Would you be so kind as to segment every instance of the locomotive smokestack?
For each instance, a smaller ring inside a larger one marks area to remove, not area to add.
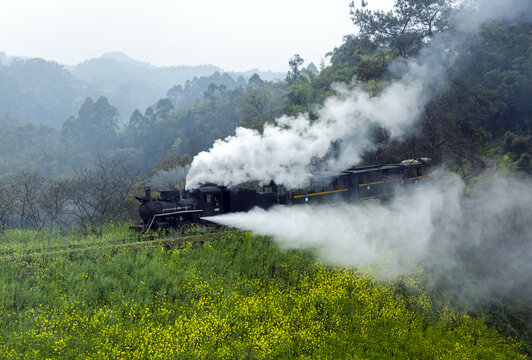
[[[147,186],[143,189],[145,190],[146,200],[147,203],[150,203],[152,199],[151,198],[151,191],[150,187]]]

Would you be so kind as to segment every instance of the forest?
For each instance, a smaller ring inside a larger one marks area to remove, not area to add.
[[[532,352],[532,312],[526,288],[519,295],[493,292],[481,303],[464,303],[423,272],[382,283],[366,269],[346,269],[322,264],[312,251],[280,249],[272,239],[228,230],[216,241],[202,246],[186,245],[167,252],[164,245],[148,248],[136,245],[107,252],[94,248],[80,254],[39,255],[44,248],[48,252],[119,239],[136,243],[126,226],[138,221],[136,198],[157,172],[189,165],[198,153],[209,150],[215,141],[235,134],[237,126],[252,129],[260,134],[281,117],[305,114],[314,121],[328,99],[346,90],[361,89],[375,97],[407,73],[409,62],[439,54],[443,70],[433,68],[438,87],[422,109],[413,129],[399,138],[377,123],[370,134],[373,146],[365,151],[356,165],[386,164],[425,157],[458,175],[465,183],[465,197],[472,195],[495,174],[511,174],[529,181],[532,171],[532,21],[527,16],[467,19],[470,24],[478,21],[478,31],[463,35],[464,5],[447,0],[397,0],[389,12],[370,10],[353,0],[347,9],[357,33],[345,36],[341,44],[326,54],[328,64],[305,63],[304,54],[294,54],[287,62],[287,74],[259,73],[228,73],[214,67],[191,68],[172,84],[165,83],[167,95],[156,100],[137,100],[134,89],[121,94],[116,78],[126,78],[142,67],[146,86],[161,87],[153,79],[168,79],[178,68],[154,69],[144,64],[122,65],[114,56],[85,62],[72,70],[37,58],[0,63],[0,266],[4,268],[0,296],[1,322],[11,325],[2,328],[0,351],[9,358],[71,358],[75,348],[86,358],[168,358],[155,344],[186,358],[324,358],[337,358],[421,358],[527,358]],[[139,108],[122,115],[118,109],[128,109],[136,100]],[[114,89],[110,95],[98,88]],[[354,340],[351,333],[364,335]],[[182,186],[182,178],[172,185]]]
[[[78,181],[82,173],[96,173],[103,162],[125,164],[135,180],[145,179],[158,170],[189,163],[195,155],[210,148],[216,139],[222,139],[233,134],[237,125],[262,131],[264,124],[273,124],[282,114],[293,115],[307,112],[312,117],[327,98],[335,94],[340,83],[350,88],[364,86],[375,95],[401,75],[401,64],[408,59],[419,55],[430,43],[432,37],[445,38],[449,47],[453,47],[452,3],[429,2],[414,21],[399,1],[393,13],[386,15],[369,11],[351,4],[352,20],[360,30],[360,34],[346,36],[342,44],[328,53],[330,65],[318,69],[312,63],[304,67],[304,60],[298,53],[289,60],[285,80],[263,80],[257,73],[246,79],[240,75],[235,79],[227,73],[196,78],[168,89],[167,95],[146,108],[133,111],[127,124],[120,124],[118,109],[104,96],[88,97],[80,104],[76,115],[69,116],[58,130],[48,126],[30,123],[7,114],[0,115],[1,132],[0,137],[0,198],[14,193],[7,189],[15,187],[28,188],[21,179],[41,178],[39,194],[53,193],[55,187]],[[363,163],[354,165],[394,163],[409,158],[430,157],[436,165],[444,163],[460,172],[463,177],[471,177],[495,163],[505,168],[527,174],[532,172],[531,87],[530,23],[493,21],[483,24],[475,39],[459,45],[461,57],[449,60],[445,81],[438,93],[426,106],[416,124],[416,131],[400,139],[391,137],[387,130],[376,128],[372,136],[377,146],[363,155]],[[8,227],[21,225],[20,215],[8,219],[0,209],[2,225]],[[41,216],[41,228],[45,223],[53,227],[51,217]],[[4,201],[11,206],[27,208],[23,202]],[[426,10],[434,18],[428,24],[424,18]],[[118,216],[114,214],[100,217],[105,222]],[[391,33],[382,29],[395,24]],[[79,226],[71,216],[68,224]],[[405,29],[397,24],[405,21]]]

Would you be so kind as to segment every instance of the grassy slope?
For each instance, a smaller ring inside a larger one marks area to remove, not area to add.
[[[0,265],[0,351],[3,358],[92,358],[96,359],[209,358],[354,358],[457,358],[514,359],[520,357],[517,346],[486,327],[483,322],[445,308],[434,308],[415,277],[406,281],[412,296],[400,295],[393,286],[376,282],[369,276],[351,270],[327,268],[317,263],[309,253],[300,251],[281,251],[269,239],[245,234],[226,233],[215,242],[168,252],[161,248],[107,250],[24,260],[1,260]]]

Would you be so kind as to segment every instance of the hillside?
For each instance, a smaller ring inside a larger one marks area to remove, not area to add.
[[[319,264],[309,252],[281,251],[269,239],[228,231],[213,242],[169,250],[157,246],[78,251],[28,259],[0,258],[3,276],[0,280],[0,318],[5,325],[1,330],[0,353],[6,358],[21,359],[26,357],[65,359],[77,356],[105,359],[161,359],[170,357],[211,358],[339,358],[403,358],[518,359],[527,357],[520,354],[518,345],[487,328],[482,319],[475,319],[433,302],[422,285],[423,275],[419,274],[396,283],[380,283],[369,274],[352,269],[330,268]],[[45,233],[11,233],[0,235],[14,245],[31,237],[38,241]],[[107,238],[125,236],[116,228]]]
[[[60,64],[39,59],[13,59],[7,64],[0,65],[0,114],[8,114],[25,122],[30,122],[36,125],[46,125],[55,128],[59,128],[69,115],[74,114],[87,96],[92,96],[96,93],[83,82],[75,77]]]
[[[31,59],[12,57],[0,52],[0,114],[7,114],[25,122],[59,128],[69,116],[75,114],[86,98],[105,96],[118,109],[120,122],[125,124],[135,109],[145,109],[154,104],[167,93],[170,88],[177,85],[185,85],[186,81],[209,76],[217,72],[224,72],[221,68],[211,65],[158,67],[135,60],[120,52],[103,54],[100,58],[87,60],[73,67],[69,67],[39,58]],[[267,78],[283,78],[284,74],[268,72],[256,71]],[[229,73],[234,80],[241,76],[248,78],[255,72],[248,71],[241,73]]]

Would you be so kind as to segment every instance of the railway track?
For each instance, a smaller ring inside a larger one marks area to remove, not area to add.
[[[167,249],[186,246],[192,244],[202,244],[208,241],[212,241],[220,237],[220,235],[235,232],[233,231],[225,230],[200,234],[177,236],[169,236],[164,238],[140,240],[128,238],[83,244],[75,244],[59,247],[31,249],[22,251],[8,250],[0,253],[0,261],[7,260],[29,260],[33,258],[46,257],[50,257],[102,250],[139,249],[156,246],[161,246]]]

